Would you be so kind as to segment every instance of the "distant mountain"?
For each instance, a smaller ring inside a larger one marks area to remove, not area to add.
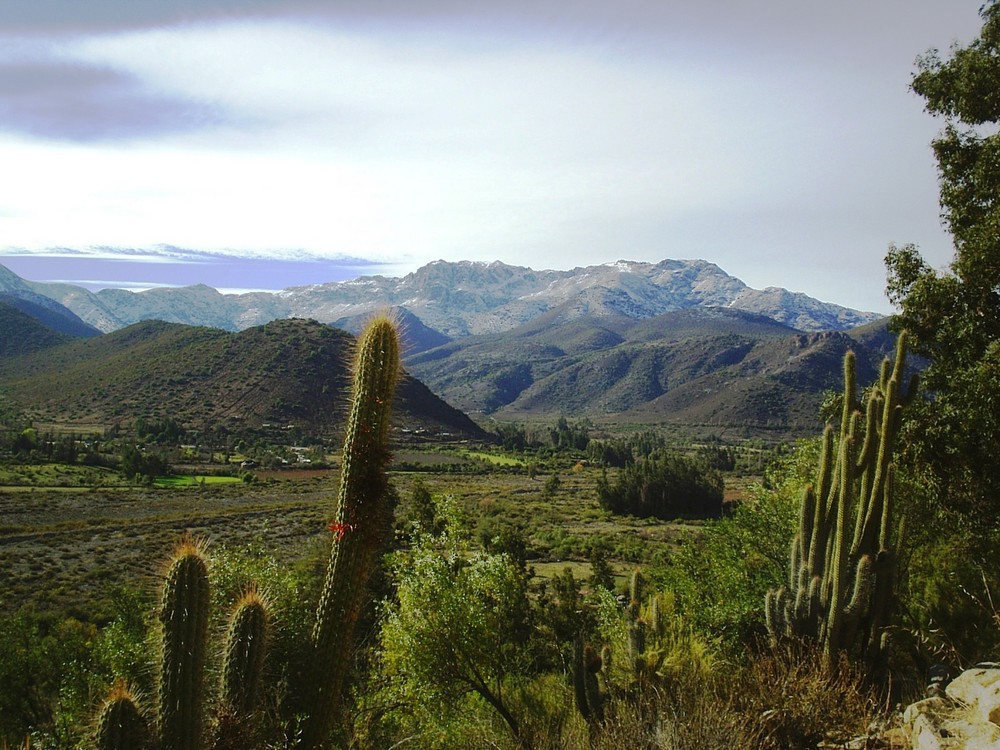
[[[67,307],[46,295],[34,291],[28,283],[0,264],[0,300],[37,320],[47,327],[55,331],[76,337],[98,336],[102,331],[84,321]]]
[[[719,307],[759,314],[802,331],[843,330],[877,320],[880,315],[853,310],[773,287],[757,291],[705,260],[666,260],[655,264],[626,261],[565,271],[539,271],[501,263],[433,262],[401,278],[370,276],[348,281],[289,288],[279,292],[224,295],[204,285],[133,292],[108,288],[91,295],[67,286],[24,282],[37,292],[50,296],[105,332],[149,318],[239,331],[278,318],[303,317],[326,323],[355,319],[383,308],[401,308],[419,320],[422,336],[429,330],[450,339],[508,331],[556,309],[564,317],[622,317],[641,320],[676,310]],[[424,345],[412,345],[409,351],[423,351]]]
[[[31,418],[47,421],[131,424],[135,418],[160,419],[170,417],[194,429],[283,427],[294,423],[307,434],[335,433],[345,416],[348,369],[353,336],[313,321],[282,320],[234,333],[216,329],[148,320],[96,338],[69,342],[24,355],[0,359],[0,387],[9,401]],[[482,431],[465,415],[442,402],[414,377],[404,377],[397,395],[396,423],[401,427],[477,435]]]
[[[763,316],[727,308],[693,308],[637,321],[622,315],[599,318],[563,316],[557,310],[509,332],[462,338],[411,357],[407,367],[441,397],[479,419],[485,415],[501,421],[552,418],[560,415],[645,424],[707,425],[755,432],[763,430],[815,430],[819,406],[827,390],[841,388],[843,354],[850,348],[857,355],[859,384],[873,381],[882,358],[892,350],[892,339],[883,322],[847,332],[801,332]]]
[[[452,339],[425,325],[420,319],[404,308],[392,308],[387,311],[398,322],[404,343],[404,357],[409,356],[447,343]],[[369,312],[337,319],[331,325],[357,335],[370,317]]]
[[[72,338],[85,338],[101,335],[101,331],[82,320],[68,309],[54,309],[51,305],[38,303],[29,299],[18,297],[8,293],[0,293],[0,303],[16,309],[35,320],[42,325],[51,330]]]
[[[479,419],[517,420],[566,416],[645,423],[728,426],[746,430],[814,430],[824,390],[840,388],[842,356],[849,347],[858,354],[860,383],[871,381],[881,358],[892,351],[893,340],[880,316],[848,309],[776,288],[755,290],[704,260],[666,260],[656,264],[624,262],[564,271],[540,271],[498,263],[434,262],[400,279],[376,276],[262,293],[226,295],[204,285],[137,293],[111,289],[92,294],[73,286],[20,282],[38,294],[49,294],[108,331],[129,325],[90,349],[87,367],[61,366],[64,374],[16,392],[40,394],[64,410],[121,416],[146,408],[235,424],[283,419],[306,422],[322,412],[311,395],[319,377],[311,362],[340,334],[291,319],[302,317],[356,332],[372,312],[390,307],[402,323],[407,369],[449,403]],[[114,354],[120,335],[130,340],[144,331],[156,341],[122,355]],[[184,323],[183,328],[157,328],[148,318]],[[276,350],[268,331],[282,331],[285,349]],[[284,333],[311,343],[308,351],[286,342]],[[191,360],[201,369],[189,371],[180,362]],[[324,359],[324,370],[339,366]]]

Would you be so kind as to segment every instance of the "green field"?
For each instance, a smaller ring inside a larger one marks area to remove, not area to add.
[[[162,488],[176,488],[207,485],[217,485],[224,484],[243,483],[240,477],[210,475],[172,475],[164,477],[157,477],[154,481],[154,486]]]
[[[522,459],[503,454],[488,452],[467,450],[462,452],[463,456],[498,466],[527,466],[527,462]]]

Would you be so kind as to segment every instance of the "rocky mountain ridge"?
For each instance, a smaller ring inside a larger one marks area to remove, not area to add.
[[[854,310],[775,287],[755,290],[706,260],[666,260],[656,263],[624,261],[563,271],[539,270],[499,263],[434,261],[403,277],[367,276],[344,282],[329,282],[290,288],[273,293],[224,294],[204,285],[133,292],[110,288],[95,293],[70,285],[24,281],[22,285],[35,295],[48,297],[106,333],[142,320],[153,319],[239,331],[277,319],[298,317],[333,323],[389,307],[405,309],[423,325],[450,339],[508,331],[558,308],[564,317],[625,317],[640,320],[676,310],[719,307],[759,314],[801,331],[842,330],[869,323],[882,316]]]
[[[36,291],[31,284],[0,264],[0,302],[16,309],[37,320],[50,329],[69,336],[80,337],[89,337],[99,335],[102,331],[97,327],[85,321],[68,307],[50,295]]]
[[[846,331],[802,332],[761,315],[718,307],[678,310],[641,320],[621,316],[564,318],[557,309],[508,332],[464,337],[408,357],[407,368],[449,403],[480,420],[521,421],[567,415],[605,421],[701,426],[717,431],[735,428],[748,434],[775,429],[806,434],[816,430],[819,408],[826,392],[837,388],[842,378],[843,356],[848,349],[856,353],[859,383],[875,379],[882,359],[892,351],[894,339],[883,320]]]

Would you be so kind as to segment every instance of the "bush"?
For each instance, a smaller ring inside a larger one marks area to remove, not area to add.
[[[788,748],[815,748],[823,739],[838,744],[865,735],[880,711],[880,705],[861,671],[842,657],[842,662],[833,670],[825,669],[821,650],[812,645],[791,643],[778,650],[765,652],[755,657],[746,668],[735,674],[729,689],[729,710],[741,715],[740,739],[732,746],[773,750],[784,750]]]
[[[26,607],[0,619],[0,743],[16,747],[32,730],[50,738],[59,746],[73,746],[88,710],[92,689],[98,688],[99,679],[93,675],[91,651],[95,634],[94,627],[70,618],[57,622],[46,618]]]
[[[655,585],[677,596],[679,610],[700,630],[720,638],[723,649],[734,657],[743,654],[747,645],[764,633],[764,600],[768,589],[782,584],[787,577],[788,549],[796,528],[803,478],[803,466],[814,463],[816,443],[803,442],[793,454],[772,469],[764,479],[769,488],[757,485],[729,517],[708,522],[702,528],[683,537],[677,550],[657,562],[648,573]]]

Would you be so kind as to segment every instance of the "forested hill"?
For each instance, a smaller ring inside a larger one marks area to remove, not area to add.
[[[45,325],[36,318],[24,312],[16,306],[0,297],[0,357],[9,357],[36,351],[71,341],[72,337],[66,334],[58,332]]]
[[[350,354],[354,338],[345,332],[311,321],[292,319],[273,322],[237,333],[149,320],[97,338],[74,341],[0,361],[0,387],[11,402],[32,418],[47,421],[130,425],[135,418],[159,419],[172,418],[193,429],[211,429],[218,426],[234,429],[295,425],[308,434],[335,434],[344,416]],[[413,377],[403,377],[397,397],[396,422],[402,427],[480,435],[480,430],[468,417],[444,403]]]

